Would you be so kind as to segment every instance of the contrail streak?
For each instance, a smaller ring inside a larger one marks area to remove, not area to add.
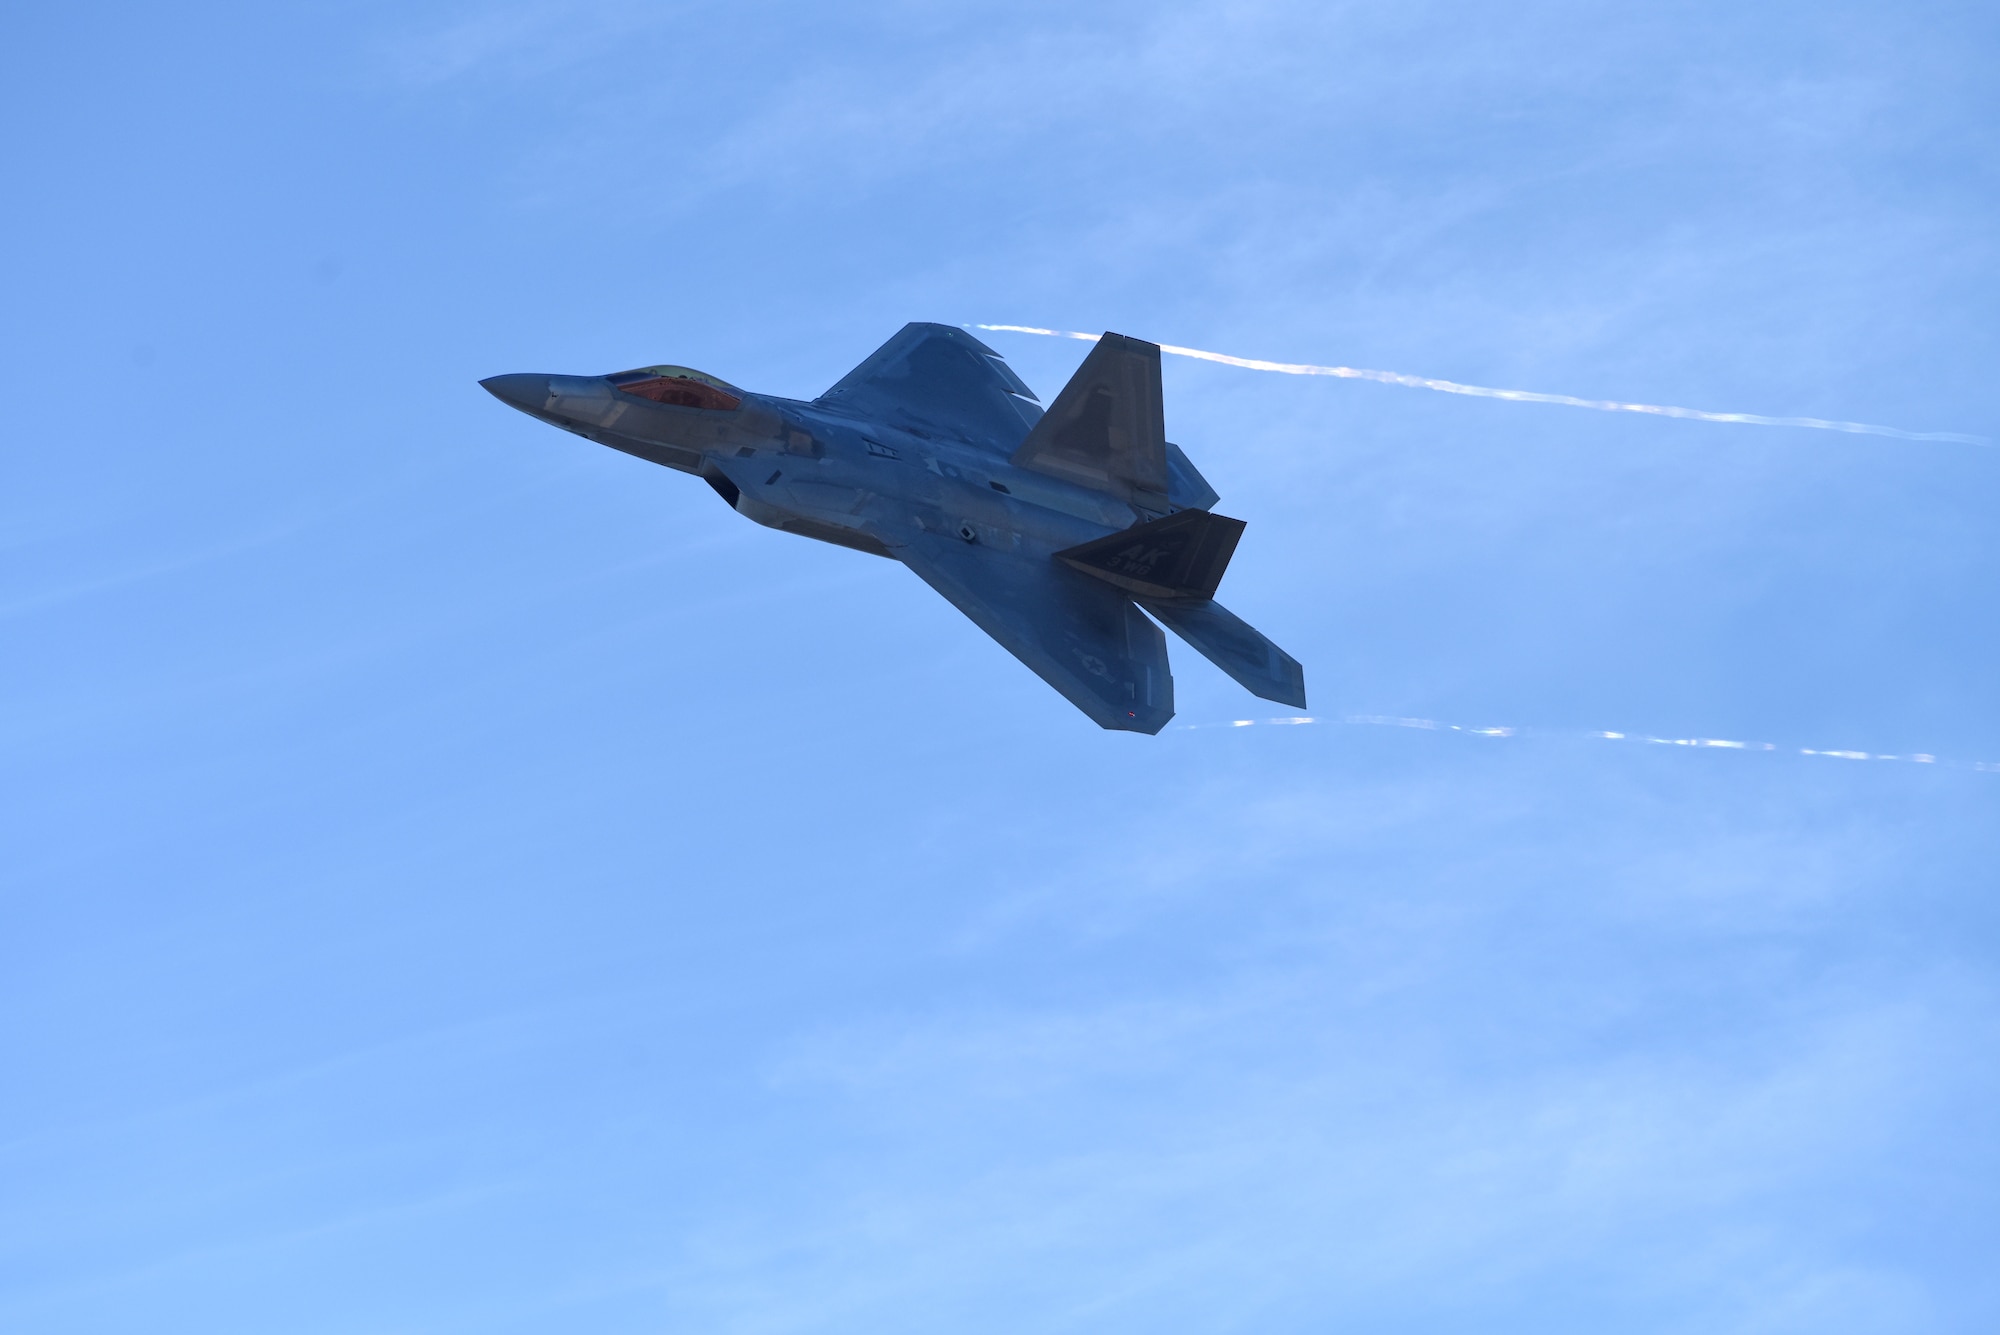
[[[1850,761],[1901,762],[1988,773],[2000,773],[2000,763],[1941,760],[1937,755],[1921,752],[1893,755],[1846,749],[1793,748],[1765,742],[1700,737],[1676,738],[1602,730],[1580,732],[1501,726],[1478,726],[1455,724],[1426,718],[1358,714],[1334,716],[1293,716],[1178,725],[1176,731],[1264,726],[1335,725],[1379,726],[1455,733],[1489,738],[1538,737],[1566,737],[1701,749],[1759,752],[1780,752]]]
[[[1359,379],[1459,395],[1584,408],[1610,412],[1626,412],[1719,423],[1806,428],[1882,436],[1905,440],[1990,445],[1987,437],[1952,432],[1915,432],[1886,426],[1803,417],[1776,417],[1751,414],[1712,412],[1682,407],[1589,399],[1573,396],[1479,386],[1385,371],[1336,366],[1285,363],[1240,357],[1173,345],[1159,345],[1165,353],[1248,369],[1292,375]],[[1096,342],[1100,335],[1007,324],[975,324],[970,327],[990,331],[1012,332]]]

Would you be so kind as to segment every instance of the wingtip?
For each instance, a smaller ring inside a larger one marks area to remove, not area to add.
[[[1117,717],[1097,720],[1104,730],[1132,732],[1150,736],[1160,733],[1174,716],[1173,711],[1141,710],[1137,711],[1125,711],[1122,718]]]

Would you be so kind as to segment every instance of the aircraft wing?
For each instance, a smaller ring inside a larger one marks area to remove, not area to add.
[[[994,639],[1103,728],[1155,734],[1173,715],[1173,690],[1164,635],[1121,590],[1050,559],[1018,556],[926,531],[891,552]]]
[[[814,405],[930,435],[940,434],[1009,454],[1018,447],[1042,411],[1032,392],[990,348],[962,329],[940,324],[910,323],[818,399]]]

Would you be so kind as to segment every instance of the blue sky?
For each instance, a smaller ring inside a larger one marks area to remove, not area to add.
[[[1337,724],[1102,735],[899,566],[751,526],[694,481],[546,429],[479,392],[479,376],[684,362],[760,390],[810,397],[910,319],[1031,324],[1543,391],[1999,436],[1995,11],[1976,4],[1267,4],[47,6],[15,16],[0,91],[11,132],[5,351],[14,389],[0,517],[5,747],[0,747],[0,1327],[34,1332],[1749,1332],[1987,1332],[1997,1325],[2000,774],[1797,755],[1802,747],[1998,762],[1996,449],[1509,404],[1168,360],[1168,427],[1249,526],[1223,596],[1305,663],[1316,716],[1413,716],[1537,730],[1508,738]],[[1268,715],[1191,652],[1176,651],[1181,723]],[[1085,345],[990,335],[1046,399]],[[1769,754],[1603,743],[1588,730],[1770,740]]]

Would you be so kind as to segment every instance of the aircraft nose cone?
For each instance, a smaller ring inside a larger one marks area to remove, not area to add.
[[[540,412],[545,408],[549,394],[549,377],[543,374],[516,373],[495,376],[481,380],[480,385],[503,402],[524,411]]]

